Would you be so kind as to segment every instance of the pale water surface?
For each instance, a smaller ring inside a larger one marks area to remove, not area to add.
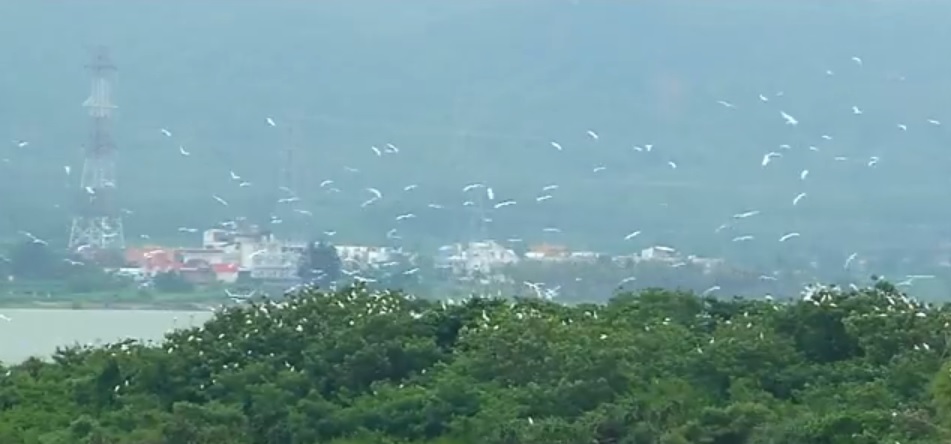
[[[205,312],[140,310],[0,309],[0,313],[11,321],[0,320],[0,362],[8,363],[21,361],[31,356],[47,357],[58,347],[79,344],[111,342],[125,338],[148,339],[159,339],[170,329],[187,327],[200,324],[209,319],[213,313]]]

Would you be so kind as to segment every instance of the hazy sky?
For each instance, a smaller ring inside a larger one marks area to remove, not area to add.
[[[119,66],[117,138],[121,153],[120,184],[124,206],[137,212],[128,222],[131,231],[174,231],[176,226],[205,224],[236,214],[210,204],[213,192],[253,209],[273,194],[280,147],[297,143],[300,188],[310,190],[327,177],[341,184],[342,196],[302,195],[321,216],[320,228],[361,227],[350,236],[385,232],[393,215],[436,202],[462,201],[458,189],[472,181],[491,181],[500,196],[531,203],[545,184],[562,183],[562,191],[549,205],[494,215],[499,232],[528,237],[545,225],[565,224],[573,241],[607,246],[634,228],[643,228],[645,242],[706,237],[734,212],[773,205],[755,229],[774,238],[794,224],[811,225],[813,243],[852,235],[880,241],[882,230],[896,223],[929,225],[920,237],[936,236],[948,214],[927,202],[946,193],[949,132],[926,127],[925,119],[943,117],[951,127],[949,53],[951,7],[939,2],[589,1],[378,1],[158,2],[74,1],[2,2],[0,12],[6,24],[0,30],[0,140],[30,139],[30,150],[0,146],[10,165],[0,165],[0,205],[37,201],[6,228],[36,223],[55,233],[69,201],[63,164],[78,168],[88,123],[80,106],[89,88],[84,66],[90,46],[108,44]],[[409,183],[420,183],[420,195],[387,200],[369,220],[357,220],[367,185],[396,192]],[[759,157],[786,142],[799,149],[780,170],[760,170]],[[472,225],[456,213],[416,229],[451,237]],[[883,170],[870,177],[866,168],[832,163],[833,154],[855,158],[881,157]],[[262,186],[243,195],[228,180],[229,169]],[[807,157],[806,146],[819,143],[821,134],[834,134],[821,161]],[[402,147],[401,154],[381,161],[368,148],[390,142]],[[816,197],[814,207],[792,209],[787,201],[803,190]],[[781,106],[803,121],[796,131],[783,125],[777,111]],[[656,144],[656,157],[633,157],[632,145]],[[806,190],[797,176],[811,168],[813,188]],[[549,142],[556,139],[567,148],[561,157],[554,156]],[[881,215],[883,205],[899,208],[901,217]],[[671,221],[693,214],[689,230]],[[730,101],[738,107],[727,114],[716,100]],[[866,111],[859,121],[849,111],[857,103]],[[344,175],[344,166],[360,167],[362,176]],[[177,153],[180,144],[194,153],[187,161]],[[590,174],[597,165],[609,165],[603,177]],[[264,124],[266,115],[279,121],[279,131]],[[590,128],[600,133],[597,145],[584,133]],[[897,122],[908,122],[906,135],[894,130]],[[774,98],[767,107],[756,98],[760,93]],[[171,141],[157,131],[164,126],[175,134]],[[666,164],[673,159],[679,164],[675,175]],[[861,70],[849,58],[862,56]]]

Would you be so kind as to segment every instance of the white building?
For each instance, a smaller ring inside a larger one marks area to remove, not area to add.
[[[278,246],[274,248],[260,250],[254,253],[250,257],[250,276],[252,279],[275,280],[295,280],[297,276],[300,260],[300,253],[284,251]]]
[[[650,261],[672,261],[680,259],[680,257],[674,248],[662,246],[654,246],[642,250],[640,254],[640,259]]]
[[[585,263],[593,263],[598,261],[602,256],[600,253],[591,251],[577,251],[570,253],[569,258],[572,262]]]
[[[376,267],[395,260],[397,255],[397,251],[389,247],[367,246],[341,245],[335,247],[344,267],[348,269],[363,269],[371,267]]]
[[[263,232],[253,227],[243,231],[231,231],[219,229],[206,230],[203,234],[203,249],[209,253],[220,252],[222,259],[238,264],[240,269],[248,271],[252,279],[275,280],[292,280],[297,278],[300,256],[307,245],[287,243],[277,239],[272,234]]]
[[[506,248],[494,241],[483,241],[463,244],[448,245],[440,248],[436,261],[438,266],[450,268],[457,274],[489,274],[501,267],[514,264],[519,262],[519,257],[513,250]]]

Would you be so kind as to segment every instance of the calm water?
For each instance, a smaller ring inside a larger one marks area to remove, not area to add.
[[[0,314],[10,318],[8,322],[0,318],[0,361],[5,363],[21,361],[30,356],[46,356],[52,353],[57,347],[75,344],[110,342],[130,337],[140,339],[160,339],[169,329],[186,327],[202,323],[212,316],[212,312],[204,312],[113,310],[59,310],[37,309],[1,309]]]

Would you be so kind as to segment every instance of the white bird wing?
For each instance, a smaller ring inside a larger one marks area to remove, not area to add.
[[[792,116],[784,111],[780,111],[781,115],[788,125],[797,125],[799,121]]]
[[[800,236],[800,234],[796,232],[792,232],[782,236],[779,240],[780,242],[784,242],[789,239]]]

